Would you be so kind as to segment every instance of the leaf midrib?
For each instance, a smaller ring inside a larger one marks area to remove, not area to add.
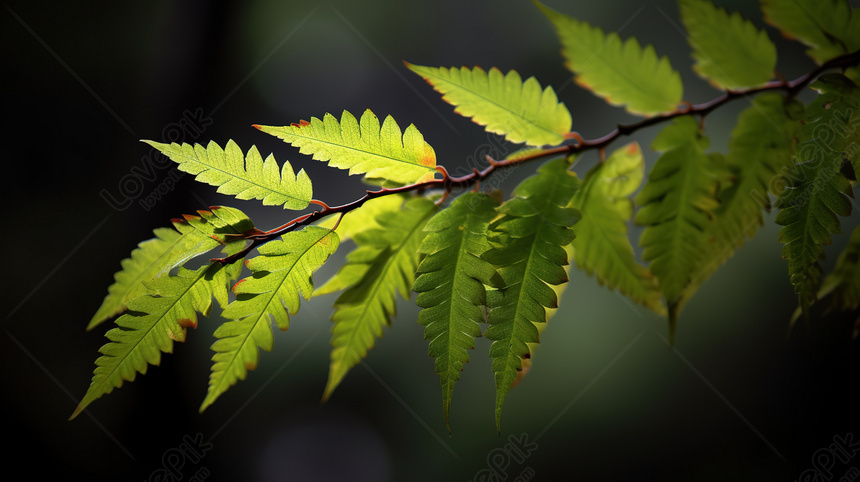
[[[394,157],[377,152],[370,151],[346,144],[340,144],[321,138],[297,134],[296,131],[308,128],[295,127],[293,131],[289,131],[290,127],[284,127],[285,135],[281,138],[285,141],[287,136],[328,145],[338,148],[352,151],[363,154],[406,164],[412,168],[419,168],[431,172],[436,172],[435,168],[431,168],[418,163],[412,162],[407,159],[403,159]],[[364,141],[364,134],[359,132],[359,140]],[[342,123],[338,122],[341,134],[343,131]],[[332,157],[330,156],[325,162],[332,162]],[[357,162],[351,164],[350,168],[357,164]],[[402,145],[402,134],[401,132],[400,142]],[[402,150],[407,149],[404,147],[398,147]],[[380,142],[382,142],[381,135]],[[425,146],[427,145],[425,140]]]
[[[480,98],[509,113],[540,129],[557,137],[562,137],[562,135],[557,132],[536,123],[536,121],[526,118],[506,107],[489,98],[462,85],[433,74],[424,72],[426,73],[419,75],[433,77],[443,82],[460,88],[475,96]],[[522,89],[524,84],[521,84],[520,89],[520,96],[522,96]],[[487,71],[488,84],[489,86],[489,74]],[[503,82],[507,75],[503,74]],[[461,104],[453,104],[456,105],[463,105]],[[557,107],[558,103],[554,106]]]
[[[185,162],[195,162],[208,168],[208,170],[213,170],[260,188],[267,190],[271,193],[279,194],[293,200],[307,204],[309,201],[305,199],[296,197],[296,196],[276,190],[269,186],[260,184],[246,177],[242,177],[235,173],[227,171],[202,161],[199,157],[190,157],[184,153],[181,149],[173,151],[179,155],[177,156],[188,160]],[[243,153],[242,169],[244,174],[248,174],[247,167],[247,155]],[[281,170],[283,166],[279,165],[277,175],[280,181],[279,186],[284,180]],[[294,182],[287,177],[287,183]],[[217,184],[218,188],[227,183]],[[225,160],[227,156],[226,150],[224,150]],[[195,178],[202,172],[195,173]],[[258,200],[263,198],[254,198]],[[260,164],[264,164],[263,160]],[[207,148],[207,155],[209,153]]]
[[[428,215],[425,213],[413,227],[402,243],[401,243],[393,250],[380,271],[375,278],[373,284],[370,289],[370,300],[376,300],[378,291],[383,283],[382,280],[387,278],[389,269],[398,263],[392,261],[402,252],[404,246],[408,244],[414,235],[424,223],[420,222]],[[360,328],[364,328],[364,323],[361,323],[367,313],[371,303],[363,303],[361,314],[356,320],[355,325],[355,329],[351,331],[347,342],[341,346],[344,350],[356,354],[351,348],[355,337]],[[432,214],[432,210],[427,212]]]
[[[252,323],[250,329],[245,333],[240,345],[234,352],[228,364],[223,371],[223,375],[232,369],[239,354],[245,349],[252,334],[256,330],[262,319],[266,319],[270,322],[268,308],[276,297],[286,281],[288,280],[293,269],[305,255],[323,239],[331,233],[331,230],[311,244],[298,256],[288,268],[284,270],[284,276],[277,285],[277,288],[272,290],[269,298],[257,314],[257,319]],[[221,376],[216,383],[210,385],[210,391],[215,393],[216,389],[220,389],[225,377]],[[230,385],[223,390],[226,391]]]
[[[169,307],[162,311],[159,317],[131,347],[125,355],[121,357],[109,357],[112,358],[120,358],[115,367],[104,378],[99,385],[99,387],[103,386],[105,382],[109,381],[116,371],[128,358],[136,349],[144,339],[146,339],[154,328],[162,323],[166,316],[182,299],[200,280],[208,270],[208,268],[204,269],[200,269],[195,280],[191,282],[181,294],[175,298],[174,302],[169,305]],[[121,345],[124,343],[111,341]],[[157,346],[156,348],[160,353],[161,351]],[[147,315],[153,316],[151,313]]]

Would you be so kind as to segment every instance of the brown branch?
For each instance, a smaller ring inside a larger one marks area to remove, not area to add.
[[[618,138],[629,135],[641,129],[655,125],[686,115],[699,115],[703,117],[730,101],[768,91],[786,91],[789,97],[794,97],[826,70],[860,64],[860,50],[834,58],[822,64],[815,69],[791,81],[783,79],[772,81],[757,87],[743,90],[729,90],[712,100],[698,104],[691,104],[685,101],[682,106],[674,111],[645,119],[637,123],[625,125],[620,124],[612,131],[601,137],[589,140],[583,138],[576,132],[569,133],[564,137],[575,140],[575,144],[564,145],[543,150],[518,158],[498,161],[487,156],[489,166],[481,171],[474,169],[472,173],[459,177],[451,177],[443,166],[437,166],[437,170],[442,174],[443,178],[395,188],[385,188],[375,191],[366,191],[365,195],[359,199],[339,206],[331,207],[321,201],[311,201],[323,209],[298,217],[283,225],[269,231],[257,231],[244,238],[252,241],[244,249],[228,257],[212,259],[211,261],[228,264],[243,258],[252,250],[284,234],[315,222],[325,217],[335,214],[343,215],[360,207],[369,200],[389,195],[415,191],[422,192],[428,189],[443,189],[445,198],[455,188],[465,188],[477,183],[500,169],[547,157],[572,154],[594,149],[602,150]]]

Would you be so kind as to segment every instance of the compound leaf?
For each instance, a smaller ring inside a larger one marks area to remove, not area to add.
[[[163,276],[145,283],[150,292],[127,303],[128,312],[116,320],[117,327],[110,330],[106,335],[110,342],[100,348],[101,357],[96,360],[96,367],[89,389],[70,418],[75,418],[93,401],[121,386],[124,381],[134,381],[137,373],[145,374],[149,365],[159,365],[162,353],[172,353],[174,341],[184,342],[187,327],[197,328],[197,311],[208,317],[211,308],[213,291],[212,274],[223,268],[217,263],[192,271],[180,268],[177,276]]]
[[[540,85],[534,77],[530,77],[524,82],[516,71],[512,70],[506,74],[494,67],[487,72],[477,66],[472,69],[466,67],[436,68],[405,63],[407,67],[422,77],[439,92],[443,94],[443,99],[456,107],[455,112],[483,126],[489,132],[505,136],[507,140],[517,143],[525,142],[530,145],[557,145],[563,142],[572,125],[572,118],[566,106],[558,100],[555,91],[549,86],[542,90]]]
[[[854,52],[860,49],[860,16],[851,8],[848,0],[762,0],[762,7],[765,17],[765,21],[778,28],[785,37],[799,40],[811,48],[806,52],[819,64],[843,54]]]
[[[359,122],[347,111],[343,111],[340,122],[332,115],[327,113],[322,120],[312,117],[310,122],[304,121],[286,126],[254,126],[264,132],[275,136],[300,149],[300,153],[312,155],[313,159],[328,162],[331,167],[349,170],[349,174],[366,174],[365,181],[377,184],[381,180],[400,185],[424,182],[435,177],[436,157],[435,152],[415,126],[410,124],[402,134],[399,126],[391,116],[386,117],[381,127],[377,116],[368,109],[363,114]]]
[[[638,144],[634,142],[617,150],[588,173],[581,187],[574,196],[570,205],[579,209],[583,217],[576,225],[576,238],[571,244],[577,266],[590,275],[595,275],[599,283],[618,291],[658,313],[665,312],[661,302],[661,292],[656,280],[649,270],[637,261],[627,233],[627,222],[632,217],[633,209],[630,197],[639,187],[644,176],[644,160]]]
[[[647,116],[674,110],[681,101],[683,92],[680,76],[672,67],[667,57],[658,58],[654,48],[649,45],[643,49],[634,37],[623,42],[615,32],[607,35],[599,28],[557,12],[537,1],[533,1],[554,24],[563,46],[562,53],[566,60],[566,67],[577,75],[574,81],[615,105],[625,105],[629,112]]]
[[[215,352],[208,392],[200,408],[201,413],[230,387],[247,376],[247,371],[256,367],[259,359],[258,347],[270,352],[273,342],[271,323],[273,318],[281,330],[288,330],[290,317],[298,312],[300,301],[300,294],[309,300],[313,289],[312,275],[339,246],[338,236],[331,230],[315,226],[309,226],[302,230],[286,233],[281,240],[269,242],[258,249],[259,255],[251,259],[246,264],[253,274],[235,284],[233,290],[237,297],[223,312],[223,317],[231,321],[226,322],[215,331],[216,342],[211,346]]]
[[[708,264],[704,260],[708,253],[706,233],[713,222],[713,213],[718,205],[715,195],[717,184],[710,157],[702,151],[708,146],[708,139],[699,132],[699,127],[695,120],[687,115],[676,119],[662,130],[653,141],[652,148],[663,153],[650,172],[648,181],[635,198],[635,203],[641,207],[635,216],[636,223],[646,226],[640,238],[640,244],[643,248],[643,259],[650,263],[650,270],[658,278],[669,313],[670,339],[673,339],[677,317],[684,302],[691,297],[695,290],[692,284],[699,276],[699,267]]]
[[[337,275],[345,282],[340,286],[349,286],[335,301],[333,316],[331,363],[323,400],[327,400],[349,370],[359,362],[375,344],[375,338],[382,337],[382,326],[389,325],[396,313],[395,304],[395,292],[399,292],[404,299],[409,299],[419,260],[418,248],[425,235],[423,226],[436,210],[434,203],[426,198],[417,198],[406,203],[402,211],[376,218],[381,228],[364,231],[356,235],[357,249],[348,255],[347,262]]]
[[[209,251],[228,240],[225,234],[238,234],[253,229],[253,224],[245,214],[234,208],[216,206],[210,211],[198,211],[199,216],[185,215],[183,219],[176,218],[171,221],[175,229],[165,228],[154,229],[155,238],[142,242],[132,251],[130,256],[121,262],[122,270],[114,275],[115,281],[108,289],[108,294],[87,326],[89,331],[122,311],[128,301],[147,292],[144,282],[164,274],[194,257]]]
[[[815,300],[821,271],[817,261],[823,254],[822,245],[831,243],[831,234],[841,233],[841,225],[837,216],[849,216],[852,210],[850,182],[841,172],[843,166],[860,156],[855,147],[860,141],[860,131],[852,126],[860,124],[860,87],[841,74],[826,74],[810,86],[821,94],[808,106],[800,129],[800,139],[794,157],[794,166],[784,175],[787,185],[777,202],[781,210],[775,220],[782,226],[779,236],[780,242],[784,243],[783,256],[789,262],[789,273],[803,313],[807,315],[809,306]],[[854,157],[847,157],[851,152]]]
[[[726,163],[734,182],[719,191],[720,206],[714,210],[715,221],[707,232],[709,252],[702,260],[707,264],[700,267],[700,274],[694,284],[699,285],[742,246],[747,238],[752,238],[763,221],[763,211],[770,210],[769,194],[778,194],[782,173],[789,167],[799,127],[798,119],[802,116],[803,106],[797,101],[788,101],[776,93],[766,93],[753,100],[753,105],[742,112],[732,133]]]
[[[295,174],[290,163],[286,161],[280,169],[273,155],[269,155],[264,161],[255,146],[251,147],[245,156],[235,142],[229,141],[224,149],[214,142],[210,142],[207,146],[174,143],[166,144],[145,140],[143,141],[157,149],[177,163],[180,170],[195,175],[195,180],[218,187],[217,192],[234,196],[238,199],[244,200],[253,199],[262,200],[264,205],[283,205],[284,209],[299,210],[306,208],[312,198],[312,183],[303,169]]]
[[[450,431],[449,412],[454,386],[464,366],[469,360],[468,350],[474,349],[474,339],[481,334],[480,324],[484,321],[483,307],[486,303],[485,283],[490,283],[496,275],[495,268],[480,256],[488,250],[487,231],[489,223],[495,216],[498,203],[488,195],[480,193],[466,193],[458,198],[447,208],[434,215],[423,228],[426,234],[419,251],[426,255],[418,268],[413,290],[418,293],[416,303],[423,308],[418,314],[418,323],[425,327],[424,338],[429,341],[429,353],[435,360],[435,369],[440,378],[443,394],[443,411]]]
[[[777,59],[775,46],[763,30],[759,30],[749,21],[744,19],[736,12],[730,15],[723,8],[718,8],[709,0],[680,0],[681,18],[689,33],[688,41],[694,50],[693,55],[696,61],[693,69],[703,77],[707,78],[718,88],[734,90],[753,87],[767,82],[772,78]]]
[[[506,396],[523,367],[523,360],[532,357],[531,344],[540,343],[538,326],[547,321],[547,309],[558,308],[558,296],[553,287],[567,283],[568,277],[564,267],[569,263],[565,248],[575,237],[571,228],[580,218],[579,210],[567,206],[579,185],[578,179],[567,169],[570,165],[567,159],[558,159],[544,164],[535,175],[525,180],[514,190],[514,197],[498,207],[499,216],[490,225],[489,241],[492,247],[481,257],[496,266],[501,279],[500,291],[487,298],[489,311],[486,337],[493,341],[490,350],[496,388],[495,421],[500,430],[501,411]]]

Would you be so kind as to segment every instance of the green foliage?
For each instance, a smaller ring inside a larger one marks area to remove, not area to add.
[[[747,237],[752,238],[760,225],[764,223],[763,212],[770,209],[769,194],[778,195],[782,174],[791,164],[791,157],[799,130],[800,125],[797,121],[802,115],[803,107],[799,102],[787,100],[778,94],[768,93],[756,98],[751,106],[742,112],[732,133],[725,167],[729,172],[732,182],[722,185],[718,197],[721,204],[714,212],[716,219],[706,234],[710,237],[708,246],[709,252],[703,260],[706,264],[700,267],[701,274],[694,285],[699,285],[739,248],[743,245]]]
[[[251,221],[236,208],[220,207],[213,207],[211,211],[199,211],[200,216],[186,215],[183,219],[178,218],[171,220],[175,229],[159,228],[154,230],[155,238],[141,242],[129,257],[122,261],[122,270],[115,274],[115,281],[108,289],[108,294],[88,325],[86,330],[91,330],[113,316],[122,312],[127,302],[147,292],[144,282],[164,274],[194,257],[209,251],[225,240],[225,234],[238,234],[253,228]]]
[[[843,54],[857,51],[860,47],[860,16],[850,6],[847,0],[761,0],[766,21],[781,30],[782,34],[789,38],[795,38],[811,48],[806,52],[817,62],[822,63]]]
[[[633,207],[630,195],[640,187],[644,174],[644,159],[637,143],[632,143],[614,152],[605,162],[599,164],[588,173],[583,183],[570,202],[571,206],[578,208],[583,216],[575,226],[576,238],[571,244],[577,266],[611,289],[615,289],[659,314],[665,312],[661,302],[661,292],[656,280],[649,270],[637,261],[627,233],[627,223],[633,215]]]
[[[531,358],[532,353],[527,343],[539,343],[537,324],[546,322],[546,308],[558,308],[558,297],[551,287],[569,281],[564,267],[569,263],[565,248],[575,237],[571,227],[580,219],[579,210],[567,206],[579,185],[574,174],[568,171],[569,163],[565,158],[548,162],[540,168],[538,174],[523,181],[514,191],[514,197],[497,208],[500,216],[490,224],[489,240],[492,248],[482,255],[483,259],[495,265],[502,280],[500,295],[488,298],[488,328],[484,336],[493,341],[490,350],[496,387],[495,423],[500,427],[502,405],[522,366],[522,358]]]
[[[853,231],[848,244],[838,258],[834,270],[823,280],[818,296],[819,300],[829,295],[831,298],[831,307],[843,311],[856,311],[860,305],[860,224]]]
[[[708,139],[701,133],[695,120],[688,116],[678,118],[660,132],[652,144],[652,149],[663,152],[650,172],[648,181],[636,197],[635,202],[641,207],[634,218],[637,223],[646,226],[640,238],[640,244],[643,248],[643,259],[650,262],[651,272],[658,278],[669,313],[670,339],[673,338],[677,319],[684,302],[691,297],[694,291],[692,284],[700,274],[699,267],[703,265],[708,252],[706,245],[709,241],[706,232],[711,229],[715,210],[718,204],[715,194],[717,184],[712,159],[703,152],[709,145]]]
[[[756,29],[752,23],[744,19],[736,12],[730,16],[724,9],[715,7],[710,0],[680,0],[681,16],[689,34],[688,41],[694,50],[693,56],[696,60],[694,67],[697,73],[711,81],[718,88],[734,90],[756,86],[765,83],[771,79],[776,65],[776,49],[764,31]]]
[[[145,140],[149,144],[157,149],[177,163],[180,170],[196,175],[196,180],[218,187],[218,192],[234,196],[238,199],[261,199],[264,205],[283,205],[284,209],[300,210],[306,208],[312,198],[312,183],[303,169],[295,175],[291,163],[285,162],[281,170],[271,154],[264,160],[254,145],[244,157],[240,148],[232,141],[228,142],[225,150],[212,141],[206,148],[198,144],[166,144]]]
[[[433,202],[423,197],[407,202],[402,211],[386,216],[379,216],[376,221],[381,227],[356,234],[355,238],[358,248],[348,255],[347,262],[330,283],[347,287],[335,302],[335,311],[333,315],[331,365],[323,399],[328,399],[348,371],[360,361],[375,344],[375,338],[381,338],[383,326],[389,325],[396,314],[395,303],[395,291],[408,301],[419,260],[418,248],[425,235],[423,226],[436,209]]]
[[[803,312],[808,313],[809,306],[815,300],[821,271],[817,261],[823,254],[822,245],[831,243],[831,234],[841,233],[841,224],[837,216],[849,216],[852,210],[851,184],[842,172],[843,165],[857,158],[856,146],[860,144],[860,131],[856,127],[860,122],[860,87],[840,74],[829,74],[822,77],[811,86],[821,93],[807,108],[800,130],[799,144],[794,156],[794,166],[785,175],[787,185],[779,200],[780,211],[775,221],[784,227],[780,230],[780,242],[784,243],[783,256],[789,263],[789,274]]]
[[[419,294],[415,302],[422,308],[417,322],[425,327],[424,338],[430,342],[429,355],[435,358],[436,373],[440,375],[443,392],[443,412],[450,431],[449,412],[455,382],[459,380],[463,365],[470,360],[467,350],[474,349],[474,338],[482,333],[479,324],[484,321],[483,306],[487,304],[485,284],[500,285],[495,269],[480,256],[490,248],[487,238],[489,222],[495,217],[497,202],[486,194],[468,193],[458,198],[446,209],[434,215],[424,227],[426,234],[419,250],[425,257],[418,268],[413,290]]]
[[[524,83],[517,72],[513,70],[505,74],[495,67],[486,72],[478,66],[472,69],[465,67],[438,68],[415,65],[406,63],[407,67],[422,77],[439,92],[444,94],[443,99],[456,107],[455,112],[469,118],[479,125],[483,125],[488,132],[504,135],[507,140],[518,143],[524,142],[530,145],[557,145],[563,142],[571,127],[572,119],[567,107],[559,101],[552,87],[542,89],[535,77],[529,77]]]
[[[375,228],[380,228],[380,225],[376,222],[376,218],[381,215],[398,211],[404,203],[404,196],[392,195],[369,200],[360,207],[341,216],[329,216],[317,225],[330,229],[335,229],[341,241],[345,241],[354,237],[357,233]],[[323,294],[318,287],[314,294]],[[331,291],[339,291],[338,288]]]
[[[659,58],[651,45],[643,49],[634,37],[623,42],[616,33],[605,34],[601,29],[555,11],[537,1],[532,0],[554,24],[561,41],[567,68],[576,74],[575,79],[577,84],[592,91],[614,105],[625,105],[629,112],[648,116],[674,110],[681,101],[683,90],[679,73],[672,68],[667,57]]]
[[[208,393],[200,408],[201,413],[232,385],[246,377],[247,371],[255,368],[259,359],[258,347],[270,352],[273,344],[271,325],[272,318],[281,330],[288,330],[290,317],[298,312],[300,303],[299,293],[309,300],[313,291],[312,275],[338,247],[339,239],[333,231],[310,225],[304,230],[285,234],[280,241],[270,242],[259,249],[260,255],[247,262],[252,275],[236,283],[232,290],[238,297],[223,311],[223,317],[230,320],[219,327],[214,334],[218,340],[211,347],[215,351]]]
[[[150,292],[132,300],[126,305],[129,311],[117,320],[117,327],[109,331],[106,336],[111,342],[100,348],[102,356],[97,359],[93,378],[90,387],[70,418],[74,418],[95,400],[121,386],[124,381],[133,381],[138,373],[145,374],[148,365],[159,365],[162,353],[172,353],[174,341],[185,342],[186,330],[197,326],[197,311],[207,317],[210,311],[214,289],[224,289],[213,282],[214,272],[224,268],[218,264],[191,271],[181,268],[177,276],[162,277],[145,283]]]
[[[245,155],[232,140],[224,147],[146,142],[176,161],[179,169],[227,194],[295,210],[314,208],[269,231],[258,230],[241,211],[221,206],[173,220],[173,228],[155,229],[155,238],[142,242],[123,263],[88,330],[121,313],[100,352],[90,385],[73,416],[159,361],[198,324],[198,313],[210,317],[213,297],[223,310],[216,326],[209,388],[200,408],[201,412],[258,365],[261,350],[273,349],[273,321],[285,331],[305,298],[335,293],[329,375],[322,398],[327,400],[349,371],[364,358],[396,316],[397,293],[406,300],[417,291],[418,317],[441,383],[443,412],[448,429],[453,391],[478,336],[487,336],[496,391],[494,417],[498,428],[507,393],[523,379],[569,279],[569,259],[596,281],[669,318],[670,341],[683,306],[703,284],[764,222],[771,195],[778,196],[780,239],[803,313],[817,297],[832,296],[832,309],[857,310],[860,304],[860,230],[856,228],[834,271],[819,285],[818,260],[852,208],[852,188],[860,168],[860,53],[860,19],[844,0],[762,0],[767,22],[810,46],[809,54],[824,66],[789,82],[774,72],[776,51],[768,36],[746,20],[704,0],[678,0],[694,51],[695,71],[725,93],[697,106],[683,101],[680,75],[652,49],[535,3],[554,25],[575,82],[610,102],[649,118],[589,140],[572,130],[572,116],[553,88],[496,68],[432,68],[407,63],[463,115],[509,141],[532,147],[469,161],[454,178],[436,162],[436,153],[413,124],[402,130],[390,115],[382,122],[368,109],[358,120],[348,112],[281,127],[256,126],[334,168],[346,169],[380,188],[336,207],[314,199],[309,176],[251,148]],[[726,153],[708,151],[705,117],[731,100],[745,98],[752,103],[737,118]],[[663,123],[651,146],[659,154],[644,183],[646,158],[635,141],[605,154],[620,138]],[[495,175],[540,159],[552,159],[519,184],[505,203]],[[336,274],[315,290],[313,275],[347,239],[356,245]],[[644,265],[637,259],[628,229],[631,219],[644,227],[639,238]],[[795,97],[816,78],[817,97],[805,107]],[[220,246],[223,257],[203,266],[188,261]],[[227,290],[247,266],[250,274]],[[584,153],[599,149],[599,162]],[[820,74],[835,67],[846,74]]]
[[[339,122],[332,114],[326,114],[322,120],[312,117],[310,122],[304,121],[281,127],[269,126],[256,126],[259,130],[277,137],[296,147],[304,154],[311,154],[315,160],[327,161],[332,168],[349,169],[349,175],[366,173],[367,181],[379,179],[397,184],[417,183],[432,179],[435,175],[436,157],[435,152],[415,126],[410,124],[402,134],[399,126],[391,116],[387,116],[380,129],[379,118],[368,109],[361,115],[360,124],[351,113],[344,111]]]

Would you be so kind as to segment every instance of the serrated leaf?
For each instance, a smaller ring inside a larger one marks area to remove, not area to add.
[[[857,310],[860,305],[860,224],[853,230],[850,240],[838,258],[834,269],[824,280],[818,295],[819,299],[828,296],[832,296],[831,307],[842,311]]]
[[[443,94],[443,99],[456,107],[455,112],[483,126],[489,132],[505,136],[507,140],[517,143],[525,142],[530,145],[557,145],[562,143],[571,129],[572,119],[567,107],[559,101],[553,89],[549,86],[542,90],[537,80],[531,76],[524,82],[516,71],[512,70],[505,74],[495,67],[486,72],[477,66],[472,69],[466,67],[436,68],[405,63],[407,67],[422,77],[439,92]]]
[[[577,84],[592,91],[614,105],[624,105],[629,112],[647,116],[674,110],[681,101],[683,91],[680,75],[673,69],[667,57],[659,58],[651,45],[642,48],[634,37],[623,42],[614,31],[607,35],[599,28],[555,11],[536,0],[531,0],[553,22],[563,46],[562,53],[566,60],[566,67],[576,74],[575,80]]]
[[[425,327],[424,338],[429,341],[429,355],[435,359],[435,372],[439,374],[443,393],[443,411],[450,431],[449,412],[454,386],[464,366],[469,360],[468,350],[474,349],[474,339],[481,334],[480,324],[484,321],[483,307],[486,303],[485,283],[492,282],[496,274],[494,267],[480,257],[490,247],[487,238],[488,224],[495,216],[498,203],[488,195],[479,193],[466,193],[459,197],[447,208],[434,215],[424,227],[426,234],[419,251],[425,256],[418,268],[413,290],[418,293],[416,304],[423,308],[418,314],[418,323]]]
[[[565,158],[545,163],[535,175],[525,180],[514,190],[514,197],[498,207],[499,216],[490,225],[489,241],[492,247],[481,257],[496,266],[502,281],[501,291],[494,296],[488,296],[488,328],[484,335],[493,342],[490,349],[496,388],[495,421],[500,430],[501,411],[506,396],[523,367],[522,360],[532,356],[530,344],[540,343],[538,325],[547,322],[547,309],[558,308],[558,297],[553,287],[566,283],[569,279],[564,268],[569,262],[565,248],[575,237],[571,228],[580,218],[579,210],[567,206],[579,185],[576,176],[567,170],[569,163]]]
[[[781,210],[776,218],[777,224],[783,225],[779,233],[780,242],[784,243],[783,256],[789,262],[789,272],[803,312],[807,313],[808,308],[815,299],[821,271],[817,261],[823,255],[822,245],[831,243],[831,235],[841,232],[841,224],[837,216],[849,216],[852,210],[850,183],[841,172],[843,165],[851,160],[846,157],[860,142],[860,130],[854,126],[860,125],[860,87],[841,74],[826,74],[810,86],[821,93],[808,107],[800,128],[800,138],[794,157],[794,166],[784,175],[787,185],[777,203]]]
[[[689,34],[687,39],[694,51],[693,56],[696,60],[694,70],[703,77],[708,79],[718,88],[735,90],[753,87],[767,82],[772,78],[777,59],[775,46],[763,30],[758,30],[750,21],[746,20],[736,12],[730,15],[722,8],[718,8],[709,0],[679,0],[681,17]]]
[[[349,174],[366,174],[365,180],[376,179],[403,185],[431,180],[435,177],[436,157],[435,152],[415,126],[410,124],[402,134],[399,126],[389,114],[380,127],[378,117],[368,109],[363,114],[359,122],[347,111],[343,111],[340,122],[332,115],[327,113],[322,120],[312,117],[310,122],[305,121],[287,126],[255,126],[263,132],[275,136],[300,149],[300,153],[312,155],[313,159],[328,162],[331,167],[349,170]]]
[[[357,234],[364,231],[381,227],[376,221],[377,216],[387,213],[399,211],[404,202],[405,198],[403,195],[387,195],[377,198],[371,199],[359,207],[348,212],[339,220],[337,215],[329,216],[316,225],[330,229],[337,225],[336,231],[341,241],[342,242],[352,238]]]
[[[381,337],[383,326],[389,325],[396,313],[395,302],[395,292],[399,292],[404,299],[409,299],[419,260],[418,248],[425,235],[422,229],[425,223],[436,210],[434,203],[426,198],[417,198],[406,203],[403,210],[377,219],[381,227],[359,233],[355,238],[358,248],[347,256],[347,263],[337,275],[350,282],[349,287],[336,299],[333,320],[331,363],[323,400],[327,400],[349,370],[359,362],[375,344],[375,339]]]
[[[124,381],[134,381],[137,373],[145,374],[149,365],[159,365],[162,353],[172,353],[174,341],[184,342],[187,327],[197,328],[197,311],[208,317],[212,302],[212,290],[211,273],[222,268],[218,263],[191,271],[181,268],[176,276],[164,276],[147,282],[150,293],[135,298],[128,303],[129,311],[116,321],[117,327],[110,330],[106,335],[110,342],[100,348],[101,357],[97,359],[93,379],[85,395],[70,418],[75,418],[93,401],[121,386]]]
[[[630,197],[639,187],[644,176],[644,160],[638,144],[634,142],[613,152],[608,159],[591,170],[569,204],[579,209],[583,217],[576,225],[576,238],[571,244],[577,266],[590,275],[594,275],[599,283],[620,292],[657,313],[665,313],[661,301],[661,292],[656,279],[649,270],[637,261],[627,233],[627,222],[632,217],[633,209]]]
[[[709,156],[703,152],[708,145],[708,139],[699,132],[699,126],[693,118],[684,116],[676,119],[659,133],[653,142],[652,149],[663,152],[650,172],[648,181],[635,198],[635,203],[641,207],[635,216],[636,223],[645,226],[639,242],[643,249],[643,260],[650,263],[650,270],[658,278],[669,313],[670,339],[673,339],[677,318],[684,302],[692,296],[695,290],[694,282],[700,274],[699,267],[708,264],[705,259],[709,252],[707,232],[713,222],[713,213],[719,204],[715,195],[717,184]]]
[[[144,142],[154,147],[178,164],[179,170],[195,175],[197,181],[218,187],[217,192],[234,196],[240,200],[256,199],[268,206],[283,205],[284,209],[301,210],[307,207],[313,195],[311,181],[303,169],[295,174],[290,163],[286,161],[280,169],[273,155],[269,155],[264,161],[255,146],[251,147],[245,156],[235,142],[229,141],[223,150],[216,142],[211,142],[206,146],[174,143],[166,144],[145,140]]]
[[[108,294],[87,326],[89,331],[122,311],[129,300],[146,293],[146,289],[143,282],[164,274],[194,257],[209,251],[227,240],[224,234],[238,234],[253,228],[253,223],[239,209],[217,206],[210,211],[198,211],[199,216],[187,215],[171,220],[175,229],[161,228],[154,230],[155,238],[140,243],[130,256],[121,262],[122,270],[114,275],[115,281],[108,289]]]
[[[256,367],[259,359],[258,347],[270,352],[273,342],[271,323],[273,318],[280,329],[287,330],[291,315],[297,314],[300,303],[300,295],[309,300],[313,289],[312,275],[339,246],[338,236],[331,230],[315,226],[309,226],[302,230],[286,233],[281,240],[269,242],[258,249],[259,255],[249,260],[247,264],[253,274],[234,285],[233,290],[237,297],[224,311],[222,316],[232,321],[226,322],[215,331],[216,342],[211,346],[215,353],[208,392],[200,408],[201,413],[230,387],[247,376],[247,371]]]
[[[811,48],[806,52],[819,64],[843,54],[854,52],[860,49],[860,15],[851,8],[848,0],[761,0],[766,22],[781,30],[784,37],[795,38]]]
[[[766,93],[756,98],[751,106],[742,112],[732,133],[726,163],[734,181],[729,184],[722,184],[719,194],[720,206],[714,211],[715,221],[707,232],[709,253],[703,260],[708,264],[701,267],[695,285],[700,285],[743,244],[747,238],[752,238],[763,223],[763,211],[770,210],[769,194],[778,194],[781,176],[791,163],[791,158],[800,123],[792,117],[802,115],[803,106],[795,100],[788,101],[776,93]]]

